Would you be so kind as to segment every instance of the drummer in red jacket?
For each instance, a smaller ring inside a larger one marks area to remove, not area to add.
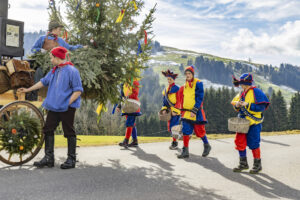
[[[125,139],[118,145],[125,147],[125,148],[132,147],[137,147],[138,145],[137,132],[136,124],[135,123],[136,117],[141,115],[140,109],[133,113],[125,113],[123,110],[121,116],[126,116],[126,128]],[[121,96],[122,98],[133,99],[139,101],[138,94],[139,96],[139,82],[136,78],[136,80],[134,80],[132,84],[124,83],[121,87]],[[120,103],[117,108],[118,113],[122,110],[121,105]],[[132,137],[132,141],[129,145],[129,141],[131,135]]]

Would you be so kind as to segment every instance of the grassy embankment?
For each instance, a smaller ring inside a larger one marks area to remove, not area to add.
[[[82,147],[91,146],[98,146],[115,145],[117,144],[125,138],[122,136],[85,136],[81,135],[77,137],[82,141],[78,141],[78,145]],[[170,137],[139,137],[139,143],[145,143],[162,142],[166,142],[171,141]],[[293,131],[273,132],[263,132],[262,135],[265,136],[287,135],[296,134],[300,134],[300,130],[295,130]],[[217,139],[232,138],[236,135],[234,134],[208,134],[208,138],[211,139]],[[57,135],[55,139],[55,146],[58,147],[66,147],[67,145],[66,140],[63,136],[59,135]]]

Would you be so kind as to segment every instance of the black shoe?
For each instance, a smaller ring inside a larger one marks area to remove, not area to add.
[[[127,145],[129,146],[127,147],[138,147],[138,140],[137,139],[133,139],[131,143]]]
[[[76,136],[74,137],[69,137],[67,138],[68,144],[68,156],[66,161],[62,164],[61,164],[60,168],[63,169],[68,169],[75,168],[76,162],[76,146],[77,140]]]
[[[119,143],[119,146],[126,148],[128,148],[128,144],[129,140],[125,138],[123,141],[124,142]]]
[[[211,147],[209,143],[205,144],[204,145],[204,150],[202,154],[202,157],[204,157],[208,156],[211,150]]]
[[[240,159],[239,166],[233,169],[233,172],[242,172],[242,170],[246,170],[250,168],[249,167],[247,160],[247,157],[240,157]]]
[[[260,171],[262,170],[261,159],[254,159],[254,162],[253,167],[250,171],[251,174],[256,174]]]
[[[176,141],[172,141],[171,146],[168,148],[172,150],[177,150],[178,146],[178,142]]]
[[[178,159],[189,158],[189,151],[188,147],[183,147],[182,150],[181,154],[176,157],[180,158]]]
[[[54,136],[45,135],[45,155],[43,159],[38,162],[34,162],[34,164],[33,164],[35,167],[42,168],[46,166],[50,168],[53,167],[54,167]]]

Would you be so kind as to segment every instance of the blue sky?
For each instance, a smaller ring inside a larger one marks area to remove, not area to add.
[[[253,62],[277,65],[282,62],[300,65],[300,0],[193,0],[146,0],[144,12],[148,11],[155,3],[159,4],[154,25],[155,39],[164,45],[207,53],[215,55],[237,59],[246,59],[251,58]],[[46,30],[47,26],[44,22],[48,18],[46,9],[48,2],[47,0],[10,0],[12,7],[9,12],[9,17],[25,21],[25,31],[32,31],[42,28]]]

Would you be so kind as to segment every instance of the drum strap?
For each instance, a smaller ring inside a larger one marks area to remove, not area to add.
[[[241,107],[241,110],[244,115],[247,116],[253,120],[259,122],[263,122],[264,118],[263,114],[262,117],[263,118],[258,118],[254,116],[250,113],[249,112],[245,107]]]
[[[168,97],[168,94],[165,88],[165,95],[164,95],[167,101],[170,106],[171,107],[175,107],[175,105],[171,103],[171,102]]]

